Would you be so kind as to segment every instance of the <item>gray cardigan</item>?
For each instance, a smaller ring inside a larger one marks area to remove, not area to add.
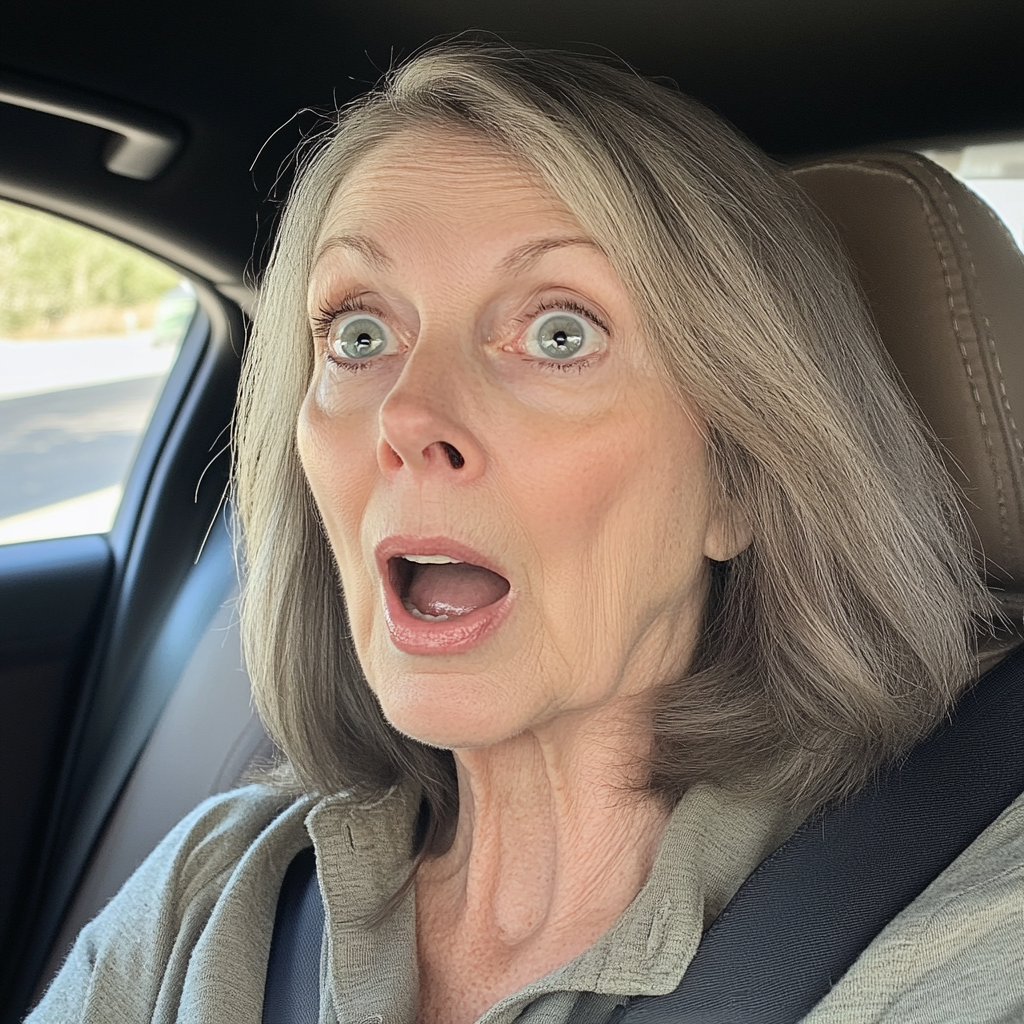
[[[327,919],[321,963],[321,1024],[414,1024],[417,992],[414,892],[375,930],[363,923],[406,877],[416,797],[398,789],[368,807],[341,796],[285,804],[271,789],[252,786],[206,801],[173,830],[98,917],[84,929],[54,983],[28,1020],[30,1024],[88,1022],[259,1024],[268,952],[280,882],[293,855],[313,840]],[[1007,810],[954,864],[880,934],[804,1023],[980,1024],[1024,1021],[1024,797]],[[490,1008],[478,1024],[602,1024],[628,996],[663,994],[677,986],[704,930],[750,872],[796,825],[777,809],[735,801],[709,787],[696,787],[676,806],[650,877],[617,924],[587,952]]]

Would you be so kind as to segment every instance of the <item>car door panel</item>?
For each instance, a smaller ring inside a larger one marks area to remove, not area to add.
[[[0,839],[0,934],[16,911],[27,864],[42,817],[62,739],[66,738],[69,715],[79,683],[81,661],[89,648],[89,635],[96,630],[97,613],[111,580],[113,559],[109,544],[101,536],[85,536],[0,547],[0,700],[4,709],[0,721],[0,773],[13,784],[3,785],[3,829]]]
[[[2,1019],[19,1019],[101,829],[196,644],[236,580],[223,508],[229,469],[227,441],[244,327],[239,307],[199,286],[204,310],[193,322],[140,446],[112,531],[108,534],[0,548],[0,593],[23,606],[22,623],[12,619],[10,635],[38,637],[30,655],[12,655],[0,647],[0,669],[14,681],[0,693],[5,719],[10,722],[15,693],[29,692],[34,699],[25,716],[33,715],[35,734],[51,729],[45,751],[37,742],[33,760],[22,758],[16,745],[9,756],[18,769],[4,774],[4,800],[14,800],[27,827],[19,830],[16,853],[22,868],[9,876],[8,911],[2,935]],[[59,612],[63,603],[75,612],[79,642],[61,640],[64,662],[58,662],[55,630],[49,643],[47,621],[59,621],[66,635],[73,627]],[[33,568],[32,549],[53,554]],[[87,576],[93,586],[62,584]]]

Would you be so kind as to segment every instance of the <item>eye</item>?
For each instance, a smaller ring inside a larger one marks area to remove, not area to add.
[[[583,352],[584,348],[593,349],[598,343],[600,338],[598,330],[582,318],[566,312],[557,312],[540,317],[530,326],[525,339],[526,347],[530,354],[542,356],[561,361],[570,359]]]
[[[365,360],[382,353],[389,347],[389,333],[386,327],[377,319],[364,314],[344,319],[332,326],[328,336],[328,342],[334,354],[342,359],[351,360]]]

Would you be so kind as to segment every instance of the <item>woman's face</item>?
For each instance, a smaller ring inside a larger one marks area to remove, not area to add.
[[[480,141],[415,135],[395,139],[370,153],[339,188],[321,231],[308,299],[316,349],[315,369],[298,422],[298,449],[339,567],[356,649],[385,715],[399,730],[430,744],[453,748],[487,746],[528,729],[556,727],[638,693],[686,668],[706,595],[706,557],[725,558],[735,553],[712,512],[704,441],[692,412],[680,404],[655,371],[646,331],[611,264],[560,202],[513,162]]]

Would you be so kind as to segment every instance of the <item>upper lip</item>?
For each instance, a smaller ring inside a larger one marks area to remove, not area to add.
[[[383,580],[388,580],[388,563],[391,558],[408,554],[419,555],[444,555],[456,560],[481,566],[507,579],[507,573],[494,561],[482,553],[463,543],[444,536],[419,537],[408,535],[391,535],[380,540],[375,548],[376,564]]]

